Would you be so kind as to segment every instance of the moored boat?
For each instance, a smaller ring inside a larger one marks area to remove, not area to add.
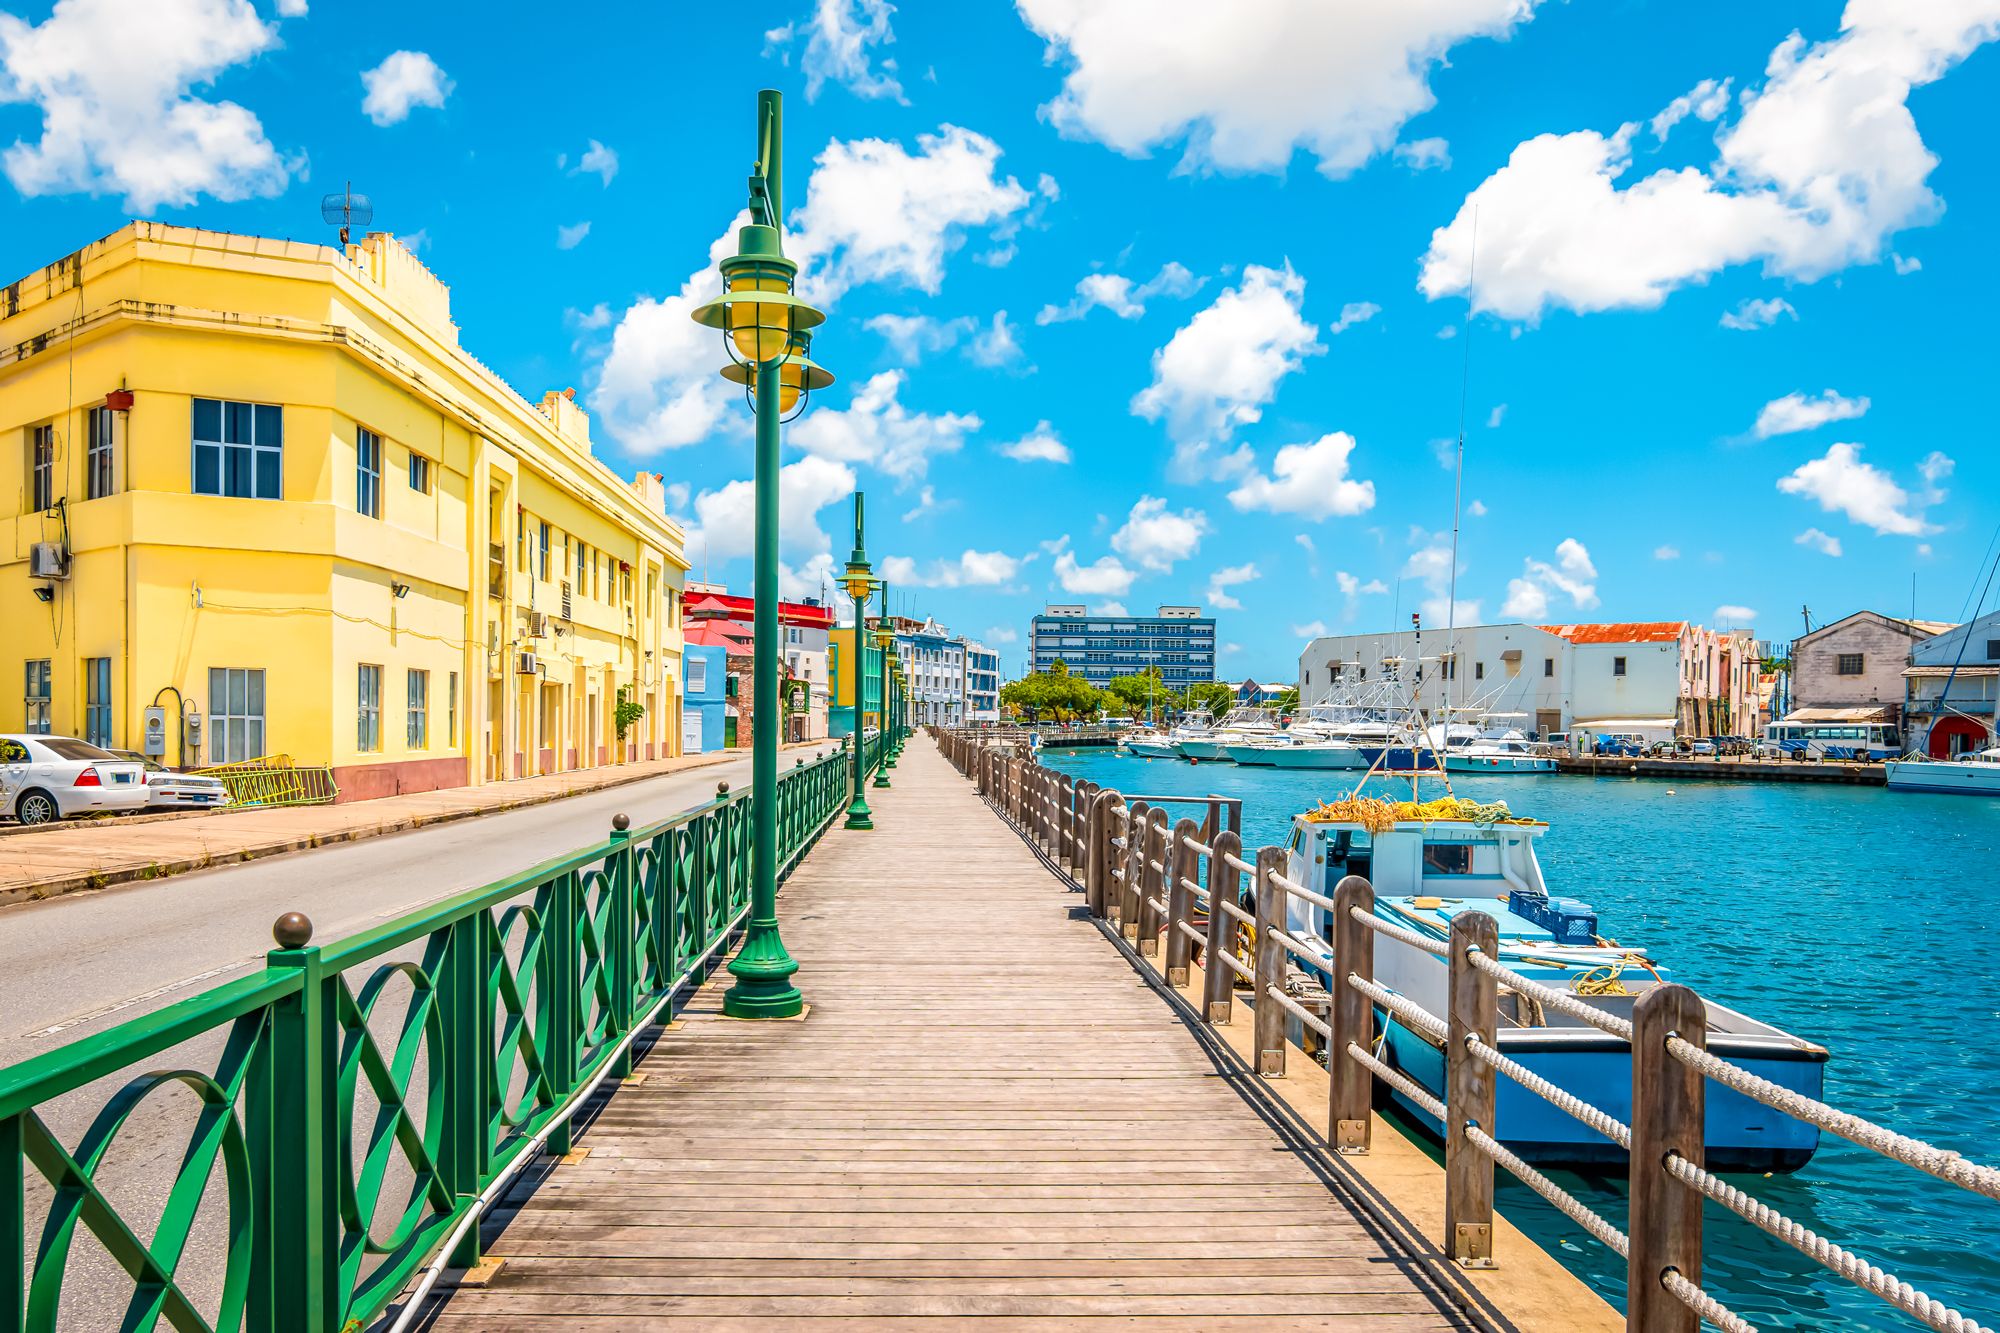
[[[1349,873],[1371,880],[1378,918],[1444,944],[1454,916],[1481,911],[1496,920],[1501,964],[1541,986],[1564,991],[1606,1014],[1629,1019],[1640,994],[1669,980],[1670,972],[1642,946],[1613,943],[1599,934],[1596,914],[1584,902],[1550,896],[1534,848],[1549,826],[1509,815],[1504,805],[1481,805],[1449,798],[1417,804],[1351,798],[1296,816],[1287,859],[1287,877],[1326,899]],[[1497,1046],[1506,1056],[1618,1119],[1631,1122],[1631,1058],[1627,1042],[1503,985]],[[1817,1149],[1818,1130],[1723,1087],[1711,1085],[1706,1098],[1705,1149],[1710,1169],[1781,1172],[1799,1169]],[[1625,1164],[1625,1151],[1510,1079],[1497,1079],[1496,1137],[1529,1162],[1597,1168]],[[1814,1098],[1821,1096],[1827,1049],[1708,1000],[1708,1048],[1761,1077]],[[1436,1015],[1448,1013],[1447,967],[1439,955],[1388,935],[1374,939],[1374,979]],[[1435,1040],[1378,1010],[1388,1062],[1435,1094],[1443,1090],[1445,1055]],[[1336,979],[1330,914],[1319,904],[1291,898],[1287,930],[1325,959],[1317,978],[1328,987]],[[1397,1104],[1436,1134],[1443,1126],[1397,1093]]]
[[[1955,760],[1939,760],[1917,757],[1888,761],[1884,766],[1886,784],[1891,790],[1990,796],[2000,798],[2000,746],[1958,756]]]
[[[1222,720],[1203,734],[1192,734],[1176,740],[1175,748],[1182,757],[1194,760],[1226,760],[1225,747],[1274,738],[1283,734],[1273,709],[1245,705],[1231,709]]]

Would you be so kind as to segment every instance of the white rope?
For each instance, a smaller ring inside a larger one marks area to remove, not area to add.
[[[1256,868],[1253,864],[1246,862],[1234,854],[1230,853],[1224,853],[1223,860],[1238,871],[1254,875]]]
[[[1631,1145],[1631,1132],[1628,1126],[1542,1077],[1483,1042],[1476,1034],[1467,1033],[1467,1049],[1477,1057],[1629,1152]]]
[[[1217,900],[1215,904],[1222,912],[1243,925],[1254,928],[1256,923],[1254,915],[1246,911],[1237,904],[1222,900]]]
[[[1181,884],[1192,893],[1198,896],[1203,893],[1203,888],[1197,880],[1188,876],[1180,876],[1179,879]]]
[[[1477,948],[1468,948],[1467,957],[1473,966],[1507,984],[1517,991],[1533,995],[1549,1007],[1554,1008],[1629,1043],[1633,1040],[1634,1030],[1632,1022],[1606,1013],[1567,991],[1555,989],[1534,981],[1498,963]]]
[[[1187,838],[1183,840],[1183,847],[1192,848],[1200,856],[1213,858],[1213,850],[1211,846],[1202,843],[1192,838]]]
[[[1969,1190],[2000,1201],[2000,1170],[1970,1161],[1959,1154],[1895,1132],[1759,1077],[1681,1038],[1669,1036],[1667,1044],[1670,1053],[1705,1076],[1788,1115],[1838,1135],[1875,1152]]]
[[[1463,1127],[1467,1141],[1505,1168],[1585,1229],[1588,1233],[1623,1257],[1629,1257],[1628,1237],[1605,1219],[1474,1125]]]
[[[1403,1019],[1406,1025],[1424,1031],[1441,1042],[1448,1040],[1448,1025],[1410,1000],[1349,972],[1345,979],[1347,984]]]
[[[1225,952],[1214,955],[1217,959],[1235,971],[1238,975],[1254,984],[1255,978],[1253,970],[1234,956]]]
[[[1146,896],[1143,901],[1155,911],[1164,915],[1168,910],[1168,905],[1162,898]]]
[[[1178,930],[1198,945],[1206,945],[1206,936],[1185,921],[1175,921],[1175,925]]]
[[[1445,1104],[1426,1090],[1355,1043],[1350,1042],[1347,1047],[1347,1054],[1440,1121],[1446,1118]]]
[[[1337,907],[1333,900],[1298,884],[1282,874],[1274,872],[1271,877],[1274,883],[1290,894],[1319,906],[1328,911],[1336,911]]]
[[[1703,1289],[1675,1270],[1669,1269],[1661,1275],[1661,1285],[1704,1320],[1728,1333],[1758,1333],[1757,1329],[1711,1296]]]
[[[1330,1040],[1332,1035],[1330,1026],[1275,986],[1266,985],[1265,990],[1266,994],[1283,1008],[1290,1012],[1304,1024],[1320,1034],[1323,1039]]]
[[[1941,1333],[1993,1333],[1989,1329],[1790,1219],[1676,1154],[1668,1154],[1664,1168],[1677,1179],[1846,1279],[1893,1305]]]
[[[1326,955],[1309,949],[1301,940],[1274,926],[1267,929],[1270,937],[1284,949],[1295,957],[1314,967],[1325,966],[1329,961]]]
[[[1445,943],[1409,929],[1392,924],[1358,907],[1349,908],[1351,918],[1369,929],[1440,957],[1448,956],[1448,949]]]

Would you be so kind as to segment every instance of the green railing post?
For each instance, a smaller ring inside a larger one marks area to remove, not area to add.
[[[262,1098],[252,1096],[249,1125],[253,1163],[258,1176],[256,1244],[253,1260],[249,1323],[253,1333],[337,1333],[345,1300],[338,1281],[341,1240],[338,1196],[338,1029],[335,992],[340,977],[323,969],[319,948],[310,945],[312,925],[302,913],[286,913],[277,920],[273,935],[279,947],[266,955],[269,969],[298,969],[301,988],[273,1004]]]
[[[541,981],[542,1018],[547,1034],[543,1061],[556,1100],[559,1104],[575,1088],[579,1038],[578,996],[580,939],[578,918],[584,907],[578,873],[570,870],[550,883],[543,958],[545,973]],[[565,1121],[547,1140],[548,1151],[560,1157],[573,1150],[574,1135],[571,1121]]]
[[[21,1333],[25,1325],[25,1261],[27,1256],[25,1158],[22,1128],[29,1110],[0,1121],[0,1214],[0,1286],[0,1333]]]
[[[630,1045],[621,1043],[635,1023],[636,961],[636,911],[634,901],[633,851],[630,845],[630,820],[625,813],[614,814],[605,863],[609,906],[604,947],[609,985],[609,1039],[620,1044],[609,1077],[622,1080],[632,1074]]]
[[[468,1207],[479,1194],[491,1168],[491,1146],[487,1118],[492,1099],[493,1006],[488,1002],[489,916],[482,912],[451,922],[436,989],[441,1029],[446,1043],[446,1085],[437,1093],[446,1099],[439,1157],[439,1168],[459,1207]],[[470,1228],[449,1261],[455,1266],[470,1267],[480,1260],[480,1240],[477,1226]]]
[[[648,924],[653,934],[653,953],[657,967],[656,978],[662,989],[671,994],[673,978],[679,975],[679,960],[675,953],[676,936],[672,882],[673,849],[672,840],[678,834],[671,832],[655,836],[651,841],[652,909]],[[662,1022],[671,1021],[672,1004],[670,998],[661,1015]]]

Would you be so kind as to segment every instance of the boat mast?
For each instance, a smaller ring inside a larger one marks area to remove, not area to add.
[[[1462,508],[1462,488],[1471,347],[1470,324],[1475,298],[1478,207],[1474,205],[1466,307],[1461,335],[1462,351],[1461,399],[1458,425],[1450,570],[1448,586],[1447,651],[1450,664],[1446,690],[1442,692],[1448,727],[1457,680],[1456,629],[1456,580]]]

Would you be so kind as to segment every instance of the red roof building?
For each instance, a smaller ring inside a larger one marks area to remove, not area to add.
[[[1594,624],[1546,625],[1539,627],[1574,644],[1672,643],[1679,640],[1689,627],[1686,621],[1667,622],[1625,622]]]

